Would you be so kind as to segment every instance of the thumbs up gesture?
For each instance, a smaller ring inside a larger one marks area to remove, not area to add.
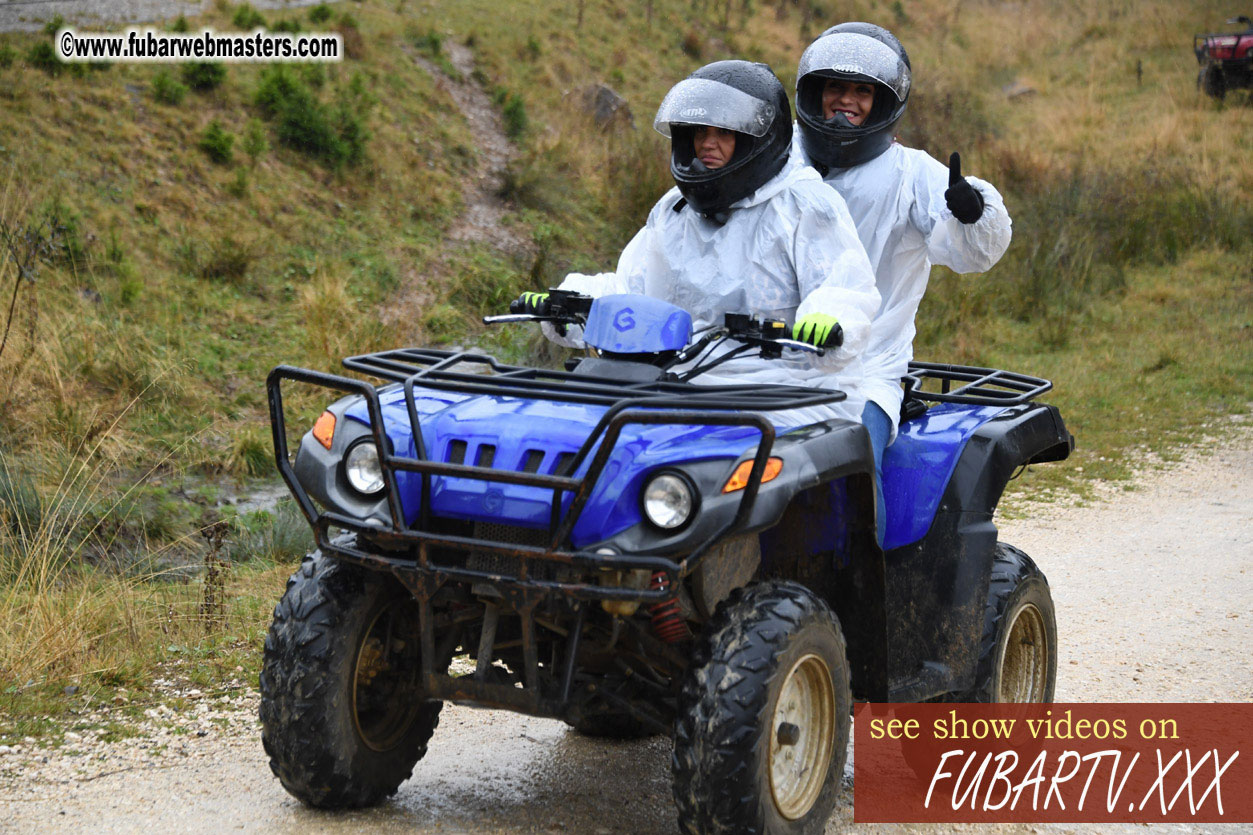
[[[961,176],[961,163],[959,153],[953,152],[950,157],[949,166],[949,184],[945,194],[946,203],[950,211],[961,223],[972,224],[979,220],[984,210],[984,200],[978,189]]]

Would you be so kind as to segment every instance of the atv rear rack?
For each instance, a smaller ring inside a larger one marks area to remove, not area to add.
[[[979,367],[919,362],[909,362],[908,372],[902,379],[906,390],[905,399],[974,405],[1009,406],[1025,403],[1050,390],[1053,384],[1047,380],[1019,373]],[[928,384],[939,384],[939,391],[925,389]]]
[[[680,578],[693,571],[709,547],[743,527],[750,517],[775,436],[774,426],[759,413],[843,401],[844,392],[781,386],[742,386],[714,387],[663,381],[635,383],[550,370],[503,365],[487,355],[421,349],[402,349],[349,357],[344,366],[403,386],[416,457],[395,454],[384,428],[379,388],[358,379],[280,365],[269,374],[267,386],[277,467],[314,530],[318,547],[346,559],[390,571],[412,585],[450,580],[490,583],[530,597],[557,591],[582,600],[624,600],[652,603],[674,598]],[[733,518],[679,559],[657,554],[613,555],[574,550],[569,539],[624,427],[630,424],[698,424],[749,427],[761,433],[748,483]],[[609,407],[561,475],[522,472],[431,460],[426,451],[414,394],[415,388],[465,394],[545,399]],[[362,396],[366,404],[374,440],[380,453],[391,526],[381,527],[330,510],[320,511],[295,476],[290,457],[281,388],[284,379]],[[552,489],[553,497],[547,546],[537,547],[437,532],[430,516],[431,477],[476,479]],[[665,582],[645,589],[568,582],[532,574],[527,568],[530,559],[587,569],[645,570],[665,574]],[[441,549],[490,553],[518,558],[519,569],[513,577],[478,571],[439,557]],[[416,526],[407,525],[396,477],[398,470],[421,474],[421,499]],[[394,557],[371,553],[331,541],[331,526],[355,533],[399,550]],[[462,364],[476,365],[491,373],[469,373],[455,369]],[[565,493],[573,494],[569,508],[561,512]],[[571,476],[590,458],[583,477]]]

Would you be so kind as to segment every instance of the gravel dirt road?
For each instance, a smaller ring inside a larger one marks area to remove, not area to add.
[[[157,712],[141,737],[107,744],[85,737],[48,752],[29,744],[0,755],[0,831],[217,832],[228,830],[278,832],[535,833],[566,832],[609,835],[674,831],[666,739],[614,744],[581,738],[556,722],[447,706],[428,755],[394,800],[374,810],[338,814],[314,813],[286,795],[269,771],[258,738],[255,694],[247,687],[234,697],[187,695],[197,707],[178,717]],[[1002,522],[1002,537],[1030,552],[1046,571],[1055,593],[1061,648],[1057,700],[1090,701],[1248,701],[1253,690],[1253,671],[1247,661],[1253,638],[1253,436],[1247,420],[1230,424],[1235,438],[1126,485],[1113,485],[1091,506],[1035,508],[1025,520]],[[1036,827],[998,831],[1145,831],[1146,827]],[[847,802],[828,827],[828,832],[856,831]],[[1152,831],[1248,831],[1233,825],[1159,828]],[[879,827],[875,832],[940,832],[952,827]]]

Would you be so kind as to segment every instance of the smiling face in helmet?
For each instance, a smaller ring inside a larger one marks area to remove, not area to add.
[[[869,114],[874,101],[875,89],[874,84],[831,78],[826,80],[822,93],[821,105],[825,119],[830,119],[838,112],[843,114],[852,125],[861,125]]]
[[[893,142],[897,124],[904,114],[912,81],[908,57],[897,39],[889,32],[871,24],[854,22],[832,27],[807,47],[798,66],[797,117],[802,145],[808,161],[822,172],[862,164],[884,152]]]
[[[719,169],[728,163],[733,156],[736,143],[736,135],[734,131],[716,127],[704,126],[696,126],[693,135],[693,142],[695,155],[708,169]]]

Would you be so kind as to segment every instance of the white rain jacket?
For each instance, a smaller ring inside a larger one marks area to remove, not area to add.
[[[797,318],[816,311],[838,318],[844,332],[844,346],[821,357],[788,350],[778,361],[749,357],[733,360],[692,381],[712,385],[753,383],[806,385],[844,390],[849,399],[824,410],[802,410],[774,416],[776,425],[800,425],[836,415],[858,421],[863,404],[861,356],[870,333],[870,322],[880,302],[869,263],[843,200],[824,185],[815,170],[791,164],[750,196],[734,204],[724,226],[703,218],[689,207],[674,211],[682,195],[674,187],[652,208],[646,224],[623,250],[615,272],[590,275],[571,273],[560,288],[598,296],[634,292],[663,299],[691,313],[695,331],[722,324],[725,313],[742,313],[785,320],[790,327]],[[567,338],[559,337],[547,322],[543,330],[556,343],[583,348],[580,330],[572,327]]]
[[[914,318],[928,283],[932,264],[941,264],[961,274],[989,270],[1005,252],[1011,240],[1011,221],[999,192],[990,184],[973,176],[968,178],[980,191],[986,204],[982,217],[973,224],[964,224],[954,218],[944,199],[950,171],[924,151],[893,144],[883,154],[861,165],[830,171],[824,179],[843,197],[872,264],[881,301],[864,356],[864,397],[877,403],[891,419],[895,437],[903,395],[900,380],[913,356]],[[797,131],[792,156],[797,164],[808,163]]]

